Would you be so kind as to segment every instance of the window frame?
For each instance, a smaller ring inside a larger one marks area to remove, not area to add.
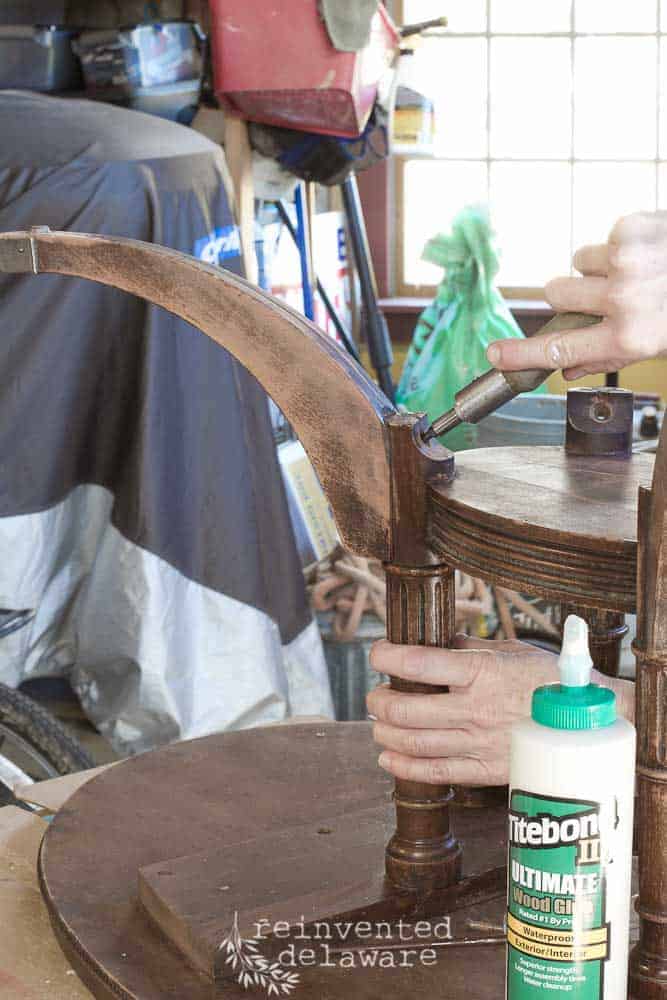
[[[394,262],[394,286],[396,295],[400,297],[433,298],[438,285],[417,285],[406,282],[404,274],[404,250],[405,242],[404,215],[405,167],[406,163],[418,158],[402,154],[394,154],[394,185],[396,201],[396,229],[395,233],[396,251]],[[544,301],[544,286],[501,286],[500,291],[504,298],[515,300]],[[429,162],[438,161],[438,157],[428,157]]]
[[[490,14],[491,0],[486,0],[486,32],[463,31],[450,33],[457,38],[486,38],[489,45],[492,38],[503,37],[530,38],[570,38],[572,43],[572,70],[574,74],[574,40],[581,37],[628,38],[646,38],[655,37],[658,48],[657,59],[657,92],[656,113],[657,117],[656,154],[654,158],[633,158],[625,159],[575,157],[572,145],[569,157],[548,159],[554,163],[569,163],[571,168],[571,184],[574,191],[574,165],[581,163],[637,163],[656,164],[656,205],[660,205],[660,164],[667,165],[667,156],[660,158],[660,113],[661,109],[660,90],[661,42],[667,47],[667,26],[662,25],[663,0],[656,0],[656,20],[654,32],[634,32],[630,31],[604,32],[576,31],[574,21],[574,5],[577,0],[571,0],[570,31],[534,32],[493,32],[490,27]],[[421,153],[411,154],[400,149],[393,154],[393,175],[395,198],[395,252],[393,266],[393,280],[394,294],[400,297],[429,298],[436,292],[437,285],[417,285],[406,281],[404,270],[405,230],[405,168],[407,163],[422,160],[429,162],[465,162],[468,158],[472,162],[486,163],[488,170],[493,163],[512,162],[512,157],[491,156],[487,142],[487,156],[478,158],[458,157],[442,157]],[[501,286],[500,290],[505,298],[529,301],[543,301],[544,287],[525,286]],[[404,0],[396,0],[396,13],[399,23],[404,23]],[[515,162],[535,162],[541,158],[519,157]],[[574,89],[571,96],[573,110],[571,128],[574,136]],[[487,104],[487,138],[489,133],[489,108]],[[488,98],[490,100],[490,74],[487,80]],[[442,29],[443,36],[449,34],[448,29]],[[572,203],[569,211],[575,212]]]

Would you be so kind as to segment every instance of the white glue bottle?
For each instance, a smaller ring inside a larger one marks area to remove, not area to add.
[[[508,865],[507,970],[507,1000],[558,1000],[626,1000],[635,767],[635,727],[617,715],[615,693],[590,682],[592,662],[589,652],[587,624],[573,614],[566,619],[560,663],[560,683],[538,688],[533,695],[532,718],[513,727],[511,746]]]

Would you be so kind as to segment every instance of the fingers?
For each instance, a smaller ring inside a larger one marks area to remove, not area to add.
[[[608,361],[603,367],[601,364],[564,369],[561,373],[566,381],[573,381],[591,375],[596,375],[609,372],[614,372],[625,366],[628,362],[624,359]]]
[[[594,326],[577,330],[539,335],[523,340],[512,338],[491,343],[487,351],[487,356],[492,365],[500,370],[517,371],[536,368],[549,369],[568,369],[591,365],[594,371],[604,371],[608,360],[618,354],[609,322],[605,320]]]
[[[604,276],[615,274],[623,277],[643,280],[664,277],[667,258],[667,212],[638,213],[619,219],[611,231],[607,244],[583,247],[575,253],[573,260],[574,267],[582,274]]]
[[[371,668],[380,673],[425,684],[446,685],[451,688],[465,688],[470,686],[484,669],[497,663],[499,657],[505,659],[508,655],[525,657],[535,654],[535,648],[518,640],[486,640],[459,634],[454,637],[454,649],[445,649],[433,647],[395,645],[385,640],[376,641],[371,650],[370,657]]]
[[[561,277],[551,280],[545,287],[545,297],[551,306],[558,312],[576,312],[597,315],[606,313],[608,309],[608,282],[606,277]]]
[[[380,766],[402,780],[441,785],[459,784],[470,785],[501,785],[506,783],[508,769],[506,755],[499,756],[498,761],[462,757],[439,759],[418,759],[390,751],[385,751],[380,755],[379,762]]]
[[[468,636],[462,633],[458,633],[454,638],[454,646],[456,649],[481,650],[490,650],[503,653],[518,653],[522,655],[531,654],[535,654],[535,647],[523,641],[516,639],[508,639],[504,640],[492,639],[484,639],[472,636]]]
[[[584,275],[590,276],[595,275],[603,277],[607,276],[609,272],[609,249],[608,244],[600,244],[596,245],[587,245],[577,250],[573,258],[573,264],[574,268]]]
[[[396,645],[383,640],[373,645],[370,656],[370,664],[373,669],[389,675],[426,684],[445,685],[452,687],[465,687],[471,683],[483,665],[483,659],[490,655],[488,650],[472,652],[445,649],[434,647]]]
[[[667,213],[643,211],[629,214],[619,218],[612,228],[609,237],[609,244],[617,246],[629,246],[634,245],[645,246],[665,239]]]
[[[366,700],[369,713],[380,723],[384,723],[392,726],[411,729],[460,729],[472,721],[472,707],[464,697],[454,692],[446,694],[412,694],[392,690],[386,685],[380,685],[369,693]]]
[[[461,729],[403,729],[379,722],[373,726],[373,739],[386,750],[394,751],[404,756],[428,758],[475,755],[480,749],[481,734]]]
[[[562,374],[564,379],[567,381],[573,381],[591,374],[585,366],[583,367],[577,367],[563,370]]]

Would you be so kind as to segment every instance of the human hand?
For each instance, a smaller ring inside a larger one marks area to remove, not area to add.
[[[412,694],[393,691],[386,685],[375,688],[367,697],[368,710],[376,720],[373,731],[375,741],[385,748],[379,759],[380,766],[402,779],[433,784],[502,785],[508,782],[511,726],[517,721],[529,717],[534,687],[558,681],[557,657],[553,654],[519,641],[486,641],[457,635],[454,649],[394,645],[382,640],[373,646],[370,659],[373,670],[415,682],[449,686],[449,693]]]
[[[549,282],[545,289],[546,298],[557,312],[578,312],[603,316],[602,322],[592,327],[565,332],[540,335],[523,340],[515,339],[496,341],[488,347],[487,358],[495,368],[511,371],[538,368],[563,369],[564,378],[570,380],[597,373],[615,371],[637,361],[667,353],[667,212],[646,212],[626,216],[616,223],[606,244],[586,246],[576,252],[573,263],[582,277],[560,277]]]

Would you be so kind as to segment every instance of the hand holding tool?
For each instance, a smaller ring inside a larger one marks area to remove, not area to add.
[[[426,442],[451,430],[462,423],[476,423],[518,395],[536,389],[552,374],[552,370],[545,369],[505,372],[496,369],[492,369],[476,379],[456,394],[454,407],[434,421],[424,434],[422,439]],[[576,313],[565,313],[556,316],[539,331],[539,335],[576,329],[596,324],[601,321],[601,317]]]

